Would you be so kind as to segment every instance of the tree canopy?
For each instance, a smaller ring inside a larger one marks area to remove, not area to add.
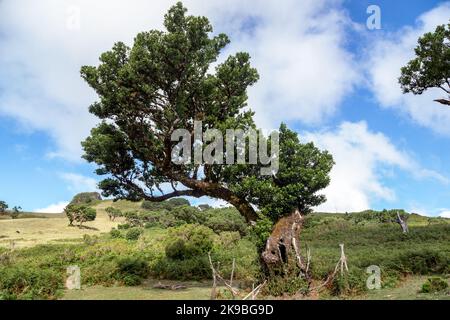
[[[9,207],[7,203],[4,201],[0,201],[0,213],[4,213],[8,208]]]
[[[281,124],[279,142],[279,171],[270,175],[262,175],[260,171],[263,164],[198,164],[193,161],[181,164],[172,162],[172,151],[177,142],[171,141],[172,133],[177,129],[186,129],[193,137],[195,121],[201,121],[202,129],[214,128],[225,134],[226,129],[256,129],[252,113],[247,104],[247,89],[259,79],[258,73],[250,64],[249,53],[239,52],[230,56],[213,68],[221,52],[229,42],[229,38],[224,34],[211,35],[213,30],[207,18],[187,15],[187,11],[179,2],[166,13],[164,23],[165,31],[154,30],[138,33],[131,48],[118,41],[111,50],[101,54],[99,66],[82,66],[81,75],[100,97],[90,107],[89,111],[102,120],[83,143],[85,160],[98,164],[97,174],[107,176],[99,185],[105,196],[112,196],[117,199],[144,200],[158,202],[175,197],[186,196],[198,197],[205,196],[222,199],[235,206],[248,221],[258,219],[255,207],[275,219],[281,215],[289,214],[295,208],[307,213],[311,207],[320,204],[326,198],[316,193],[328,185],[333,161],[329,152],[319,150],[311,143],[301,144],[296,133]],[[191,141],[190,148],[195,151],[195,141]],[[270,146],[273,141],[267,137]]]
[[[401,76],[399,80],[404,93],[412,92],[414,94],[421,94],[429,88],[437,88],[441,89],[447,94],[447,98],[443,99],[437,99],[434,101],[450,106],[450,24],[438,26],[434,32],[426,33],[418,39],[418,45],[415,49],[415,58],[408,62],[408,64],[401,69]]]

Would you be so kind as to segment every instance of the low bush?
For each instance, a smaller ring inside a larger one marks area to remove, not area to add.
[[[121,234],[120,230],[116,229],[112,229],[110,232],[111,239],[112,238],[116,238],[114,239],[121,238],[122,238],[122,232]]]
[[[198,256],[200,257],[189,258],[189,259],[177,260],[165,258],[159,260],[152,268],[152,274],[154,277],[173,280],[198,280],[210,278],[212,276],[208,258],[207,256]]]
[[[140,228],[131,228],[126,232],[125,237],[126,239],[131,241],[136,240],[138,240],[141,235],[143,232],[144,231]]]
[[[148,265],[145,260],[139,257],[127,257],[119,260],[117,264],[117,268],[116,279],[122,283],[127,286],[135,286],[141,284],[144,279],[149,275],[149,269]]]
[[[59,295],[59,289],[62,285],[62,275],[59,273],[49,269],[35,268],[28,266],[19,266],[15,265],[10,267],[0,267],[0,300],[31,299],[56,299]]]
[[[269,278],[269,279],[264,289],[263,288],[263,293],[273,296],[293,295],[298,294],[307,294],[308,290],[308,283],[304,278],[296,276],[273,276]]]
[[[207,227],[201,225],[191,224],[187,224],[179,227],[171,228],[168,230],[168,234],[166,238],[166,255],[169,254],[168,258],[178,257],[178,259],[187,259],[204,255],[205,255],[213,248],[214,235],[213,231]]]
[[[391,262],[393,269],[397,269],[404,273],[409,273],[425,275],[428,274],[445,273],[450,270],[450,260],[449,256],[439,251],[429,249],[425,250],[415,250],[400,254],[398,257]]]
[[[329,288],[332,294],[336,296],[350,296],[360,294],[367,290],[366,279],[367,281],[367,275],[363,270],[357,269],[351,269],[350,272],[343,274],[344,275],[337,274],[331,283]]]
[[[427,280],[422,286],[421,292],[424,293],[433,293],[442,291],[448,288],[449,285],[448,285],[447,281],[441,278],[437,277],[432,277],[427,279]]]

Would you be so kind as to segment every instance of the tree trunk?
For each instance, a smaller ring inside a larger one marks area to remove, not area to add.
[[[400,225],[404,234],[408,233],[408,228],[407,224],[406,219],[402,219],[399,213],[397,211],[397,221]]]
[[[283,268],[288,265],[295,263],[300,270],[304,271],[305,267],[299,251],[299,246],[298,235],[303,223],[304,218],[296,208],[289,216],[281,218],[275,225],[270,236],[267,240],[265,248],[261,255],[262,259],[269,270],[273,270]]]

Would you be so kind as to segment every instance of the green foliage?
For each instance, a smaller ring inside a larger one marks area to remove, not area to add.
[[[142,280],[146,278],[149,274],[149,268],[147,263],[142,258],[130,257],[125,257],[127,258],[120,259],[117,264],[117,273],[116,275],[117,279],[121,281],[124,285],[129,286],[135,286],[141,284]]]
[[[203,214],[204,218],[203,224],[213,230],[214,232],[219,233],[226,231],[238,231],[243,237],[247,232],[248,227],[244,218],[239,213],[236,209],[232,208],[223,208],[219,209],[212,209],[205,211],[200,211],[200,214]],[[198,223],[202,223],[200,220]]]
[[[112,229],[110,232],[111,239],[112,238],[122,238],[122,232],[121,234],[120,230],[116,229]]]
[[[366,282],[367,278],[367,274],[363,270],[359,269],[352,269],[347,273],[342,274],[344,275],[337,274],[331,283],[330,289],[332,294],[336,296],[350,296],[360,294],[367,290]]]
[[[85,192],[75,195],[69,204],[72,205],[92,205],[101,200],[102,200],[102,198],[100,194],[96,192]]]
[[[156,277],[174,280],[196,280],[207,279],[211,278],[211,271],[207,256],[201,256],[193,258],[178,260],[180,259],[161,259],[156,262],[152,269],[152,274]]]
[[[86,245],[91,246],[96,244],[97,242],[98,244],[98,236],[94,235],[95,236],[91,236],[86,234],[84,235],[83,236],[83,241]]]
[[[121,210],[117,208],[111,207],[107,207],[105,210],[110,220],[114,221],[115,219],[115,218],[123,216],[123,214]]]
[[[170,8],[164,19],[165,31],[154,30],[138,33],[131,48],[120,42],[116,43],[111,50],[101,54],[99,66],[82,66],[80,75],[98,95],[100,100],[90,106],[89,111],[103,121],[92,130],[91,135],[82,143],[85,159],[98,165],[97,174],[109,176],[98,184],[105,196],[136,201],[143,199],[156,201],[172,197],[187,196],[209,196],[222,199],[235,206],[247,220],[254,220],[258,218],[253,206],[259,207],[264,214],[275,220],[297,208],[303,213],[307,213],[326,199],[317,193],[329,184],[329,173],[333,164],[332,156],[327,151],[321,151],[311,143],[301,144],[297,133],[288,129],[283,123],[280,127],[279,169],[276,175],[263,175],[260,169],[267,164],[236,164],[224,166],[218,163],[203,165],[203,175],[198,175],[198,168],[193,159],[181,165],[172,163],[172,151],[175,144],[171,139],[174,130],[185,129],[192,133],[195,120],[202,120],[202,129],[213,128],[225,133],[226,129],[239,129],[243,131],[256,128],[252,113],[247,104],[247,91],[259,78],[257,71],[251,67],[249,53],[239,52],[230,56],[216,66],[214,72],[208,72],[230,40],[225,34],[212,34],[213,29],[207,18],[187,15],[187,10],[180,2]],[[154,196],[152,190],[161,189],[162,183],[172,183],[174,192],[159,197]],[[231,227],[216,219],[210,225],[220,231],[231,231]],[[145,201],[142,207],[148,210],[166,209],[165,203],[156,209],[154,204]],[[275,148],[275,141],[260,134],[262,139]],[[187,189],[175,191],[177,182],[183,184]],[[188,148],[194,149],[194,141],[190,141]],[[199,223],[190,219],[187,223]],[[246,147],[246,157],[250,150]],[[183,204],[179,199],[177,205]]]
[[[447,85],[446,80],[450,79],[450,66],[448,62],[450,59],[450,49],[448,45],[450,40],[450,25],[442,25],[437,27],[435,31],[424,34],[418,41],[419,45],[415,48],[416,58],[410,61],[406,66],[402,68],[402,75],[400,78],[400,82],[404,91],[419,94],[423,93],[427,88],[436,87]]]
[[[0,201],[0,214],[4,213],[8,208],[8,204],[4,201]]]
[[[125,237],[126,239],[131,241],[138,240],[141,235],[142,235],[143,231],[141,228],[131,228],[129,229],[128,229],[125,235]]]
[[[79,226],[81,226],[84,222],[91,221],[95,220],[96,216],[96,210],[92,208],[85,205],[74,205],[69,204],[64,210],[64,211],[66,215],[69,220],[69,225],[72,225],[74,221],[79,222]]]
[[[450,24],[437,26],[434,32],[428,32],[418,39],[418,45],[415,49],[415,58],[408,62],[408,64],[401,69],[401,76],[399,80],[404,93],[411,92],[414,94],[421,94],[429,88],[439,88],[448,94],[450,93]]]
[[[348,214],[348,212],[345,216],[346,220],[352,221],[356,224],[379,223],[397,223],[398,219],[396,214],[398,213],[402,219],[402,220],[407,221],[410,215],[402,209],[393,209],[389,210],[383,209],[382,211],[370,210],[365,210],[365,211]]]
[[[427,279],[427,280],[422,286],[421,292],[424,293],[433,293],[442,291],[448,288],[449,286],[446,280],[443,279],[438,277],[431,277]]]
[[[427,274],[444,273],[450,271],[450,256],[442,252],[435,250],[431,249],[417,250],[418,249],[400,254],[394,261],[396,267],[392,266],[405,273],[422,274],[424,275]]]
[[[190,202],[186,199],[182,198],[173,198],[165,201],[160,202],[144,201],[143,201],[141,206],[143,209],[155,211],[156,210],[171,210],[177,207],[184,206],[190,206]]]
[[[56,299],[58,296],[58,290],[61,286],[62,279],[60,275],[51,271],[52,270],[36,268],[31,266],[15,266],[5,267],[0,266],[0,300],[31,299]]]
[[[201,225],[189,224],[178,227],[170,228],[168,231],[166,250],[166,255],[171,258],[187,259],[205,255],[212,249],[214,237],[213,231],[207,227]]]
[[[263,289],[264,293],[273,296],[295,295],[299,293],[302,294],[306,294],[308,291],[308,284],[304,278],[296,276],[280,277],[282,276],[273,276],[269,278],[265,288]]]
[[[266,242],[266,241],[270,235],[274,224],[273,223],[269,218],[265,217],[264,217],[260,219],[259,219],[253,227],[252,226],[251,232],[255,240],[256,247],[261,251],[264,246],[265,246]]]
[[[19,216],[22,209],[20,206],[14,206],[11,211],[10,215],[12,219],[17,219]]]

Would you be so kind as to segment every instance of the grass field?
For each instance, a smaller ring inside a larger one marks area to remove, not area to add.
[[[206,300],[210,298],[211,288],[211,282],[178,282],[164,281],[165,285],[174,283],[187,285],[187,289],[176,291],[156,289],[152,286],[158,281],[152,280],[147,282],[140,286],[132,287],[125,287],[115,286],[111,287],[97,286],[87,287],[80,290],[65,290],[62,300],[176,300],[180,299],[195,300]],[[432,293],[420,293],[421,285],[426,281],[427,276],[412,276],[405,279],[398,287],[392,288],[386,288],[370,291],[366,294],[346,298],[358,300],[364,299],[377,300],[450,300],[450,296],[449,292]]]
[[[65,300],[186,300],[206,300],[210,298],[211,290],[211,282],[185,282],[163,281],[164,284],[182,284],[186,286],[186,289],[178,290],[173,290],[157,289],[152,286],[159,281],[154,280],[150,280],[139,286],[131,287],[125,287],[115,286],[111,287],[95,286],[84,288],[80,290],[66,290],[62,299]]]
[[[97,215],[95,221],[90,222],[86,222],[84,228],[73,227],[69,227],[67,217],[63,214],[34,214],[35,218],[5,219],[0,219],[0,246],[9,248],[13,245],[16,248],[28,247],[40,244],[44,244],[54,242],[60,242],[66,240],[81,239],[83,235],[98,235],[108,232],[122,221],[119,217],[115,222],[110,221],[104,209],[112,205],[112,201],[106,200],[96,205]],[[134,209],[139,207],[139,203],[133,203],[126,201],[119,201],[113,205],[125,209]],[[29,212],[23,216],[30,216]]]

